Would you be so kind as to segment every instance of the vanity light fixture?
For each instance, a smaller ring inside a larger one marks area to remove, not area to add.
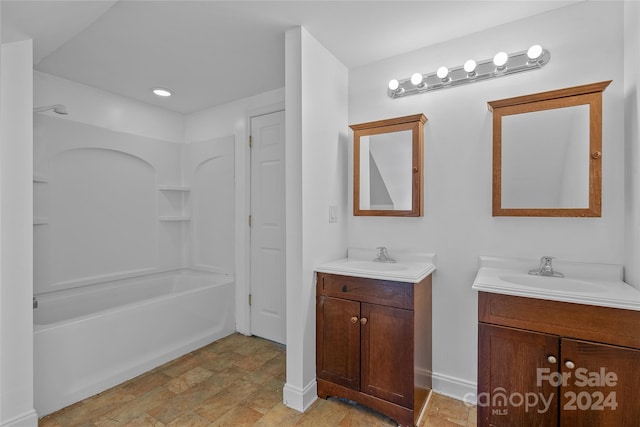
[[[529,57],[529,62],[532,63],[538,60],[543,53],[543,48],[539,45],[533,45],[528,49],[527,54],[528,59]]]
[[[470,77],[474,77],[478,74],[475,71],[477,66],[477,62],[472,59],[468,59],[465,63],[463,67],[465,71],[466,73],[467,71],[467,77],[472,78]]]
[[[493,61],[498,70],[502,71],[506,68],[505,65],[507,62],[509,58],[506,52],[499,52],[494,56]]]
[[[442,67],[439,67],[436,73],[437,77],[440,78],[442,83],[447,83],[450,81],[448,68],[444,66],[440,66]]]
[[[410,78],[412,84],[417,87],[422,87],[424,86],[423,79],[423,75],[419,73],[415,73],[411,76],[411,80]]]
[[[493,58],[477,62],[472,59],[467,60],[463,66],[453,68],[441,67],[434,73],[425,74],[415,73],[409,78],[401,79],[393,79],[389,82],[387,93],[390,98],[397,98],[473,82],[541,68],[550,61],[550,52],[539,45],[533,45],[527,50],[509,54],[502,52],[497,53]]]

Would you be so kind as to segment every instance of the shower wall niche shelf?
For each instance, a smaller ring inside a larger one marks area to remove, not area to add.
[[[34,172],[33,175],[33,215],[33,226],[48,225],[49,223],[48,213],[47,192],[48,185],[43,185],[49,183],[49,178],[41,174]]]
[[[192,219],[188,216],[161,216],[160,215],[159,220],[165,222],[182,222],[189,221]]]
[[[189,198],[191,188],[189,186],[177,185],[157,185],[157,189],[162,196],[158,198],[159,221],[166,222],[183,222],[190,221],[190,215],[188,211],[188,196]]]
[[[191,188],[187,186],[183,186],[163,185],[158,185],[157,187],[159,191],[173,191],[184,192],[188,192],[192,189]]]

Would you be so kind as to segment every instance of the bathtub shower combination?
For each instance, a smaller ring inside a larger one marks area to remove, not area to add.
[[[35,407],[39,416],[43,416],[97,393],[234,332],[235,326],[234,299],[234,281],[232,276],[185,269],[166,273],[158,273],[45,294],[38,296],[38,308],[34,310],[34,351]]]
[[[120,129],[117,122],[114,129],[83,121],[83,115],[73,115],[75,109],[57,104],[34,109],[34,291],[38,307],[34,309],[34,399],[36,412],[41,417],[114,386],[173,359],[235,332],[235,258],[227,242],[234,242],[235,207],[234,166],[235,140],[233,135],[188,143],[161,139]],[[57,82],[35,72],[35,89],[44,88],[46,93],[67,90]],[[89,99],[94,92],[67,82]],[[57,114],[41,113],[50,110]]]

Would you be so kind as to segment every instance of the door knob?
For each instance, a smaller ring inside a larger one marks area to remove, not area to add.
[[[565,367],[569,369],[574,369],[575,367],[575,363],[570,360],[567,360],[565,363]]]
[[[547,358],[548,362],[554,364],[558,361],[557,360],[555,356],[551,355],[550,354]]]
[[[365,325],[367,323],[368,319],[363,317],[363,318],[360,319],[360,323],[363,325]]]
[[[356,316],[352,316],[350,320],[352,321],[350,322],[354,324],[358,322],[358,317]]]

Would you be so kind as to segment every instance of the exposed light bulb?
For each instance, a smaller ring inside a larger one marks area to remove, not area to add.
[[[172,92],[166,89],[162,88],[156,88],[152,89],[152,91],[155,95],[163,97],[168,97],[172,95]]]
[[[475,60],[471,59],[468,59],[464,64],[464,68],[465,72],[469,73],[473,73],[475,70],[477,65]]]
[[[395,91],[398,90],[399,86],[399,81],[397,79],[393,79],[388,82],[388,87],[391,91]]]
[[[494,56],[493,63],[498,67],[502,67],[507,63],[508,57],[507,53],[503,52],[499,52]]]
[[[423,81],[423,75],[420,73],[414,73],[413,75],[412,73],[411,80],[410,78],[412,84],[417,86],[421,84]]]
[[[527,55],[530,60],[535,60],[539,58],[542,54],[543,50],[541,46],[539,45],[533,45],[528,49],[527,54]]]
[[[448,76],[449,72],[448,68],[444,66],[440,66],[442,67],[439,67],[436,73],[437,77],[441,79],[445,79]]]

